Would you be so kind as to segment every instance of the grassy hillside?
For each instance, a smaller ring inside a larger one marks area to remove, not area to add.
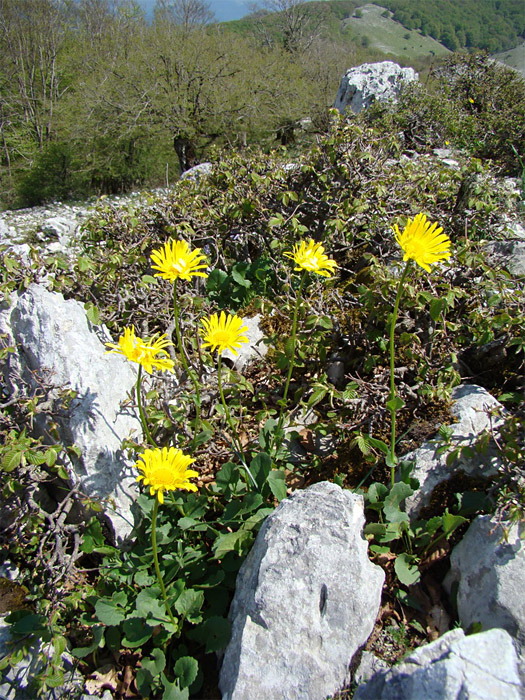
[[[428,36],[423,36],[418,30],[408,30],[400,23],[392,19],[392,14],[384,8],[374,4],[367,4],[362,6],[350,17],[342,21],[343,25],[351,30],[351,35],[355,37],[364,45],[408,62],[428,56],[443,56],[449,53],[448,49],[435,40]]]
[[[519,71],[523,75],[525,76],[525,41],[522,41],[518,46],[510,50],[494,54],[493,57],[500,62]]]

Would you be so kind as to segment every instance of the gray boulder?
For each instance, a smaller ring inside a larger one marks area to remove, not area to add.
[[[525,580],[525,543],[522,538],[525,533],[525,525],[504,523],[506,530],[491,516],[477,516],[462,539],[453,551],[450,560],[451,568],[444,581],[444,587],[450,593],[455,594],[459,618],[463,627],[467,629],[474,623],[481,623],[483,629],[503,628],[515,639],[520,650],[525,649],[525,598],[523,594],[523,588]]]
[[[265,522],[249,555],[238,573],[235,596],[231,606],[232,636],[224,655],[219,684],[224,700],[252,700],[256,698],[291,700],[321,700],[343,686],[348,677],[348,668],[354,654],[365,643],[373,628],[379,607],[384,574],[382,570],[370,562],[367,555],[367,543],[362,534],[364,519],[362,498],[331,483],[323,482],[296,493],[283,501]]]
[[[504,630],[496,629],[465,637],[463,630],[454,629],[433,642],[414,651],[402,662],[386,672],[379,672],[365,685],[359,686],[354,695],[354,700],[467,700],[519,700],[521,688],[516,654],[511,638]]]
[[[334,106],[342,114],[348,111],[357,114],[367,108],[375,101],[397,100],[404,83],[418,81],[418,74],[411,68],[402,68],[396,63],[389,61],[385,61],[377,63],[366,63],[348,70],[341,80]]]
[[[424,443],[421,447],[403,456],[403,460],[415,461],[415,467],[411,475],[420,482],[420,487],[406,502],[406,511],[411,518],[417,516],[418,511],[429,503],[431,495],[437,485],[449,479],[456,472],[461,471],[471,476],[488,476],[496,474],[501,464],[496,448],[490,446],[485,454],[477,454],[471,458],[461,456],[453,466],[447,465],[447,457],[452,450],[458,447],[474,447],[477,439],[484,430],[496,427],[501,423],[501,418],[489,415],[492,409],[502,410],[502,405],[483,388],[476,385],[460,385],[454,389],[452,396],[453,400],[452,413],[457,417],[457,421],[451,425],[452,435],[449,447],[444,448],[443,439],[433,439]]]
[[[180,180],[191,180],[197,182],[202,179],[210,175],[213,169],[213,164],[209,162],[205,162],[194,166],[183,172],[180,176]]]
[[[20,391],[24,385],[30,393],[48,386],[46,401],[54,400],[62,389],[70,388],[76,392],[67,409],[54,416],[58,420],[60,437],[64,445],[77,445],[81,451],[80,457],[66,464],[73,486],[88,496],[103,501],[117,540],[125,539],[132,526],[130,508],[136,496],[135,471],[121,449],[121,441],[132,433],[140,437],[140,423],[133,409],[125,405],[136,380],[136,372],[133,366],[120,356],[104,354],[106,349],[94,328],[89,324],[82,304],[73,300],[66,301],[61,294],[50,292],[38,285],[31,285],[24,293],[12,296],[12,305],[0,312],[0,333],[6,333],[10,344],[16,346],[16,353],[9,356],[4,372],[7,385],[12,392]],[[38,414],[37,428],[43,435],[47,434],[49,412]],[[98,333],[107,333],[104,328],[97,328]]]
[[[500,232],[502,236],[501,240],[488,241],[485,245],[489,258],[489,262],[494,266],[500,266],[505,268],[511,274],[516,277],[525,277],[525,227],[518,221],[508,221],[502,228]]]

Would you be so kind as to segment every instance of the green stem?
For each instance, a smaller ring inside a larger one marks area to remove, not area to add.
[[[219,351],[218,358],[218,387],[221,400],[225,413],[226,418],[232,434],[232,439],[238,452],[244,468],[248,474],[255,487],[258,488],[257,483],[251,473],[245,461],[242,446],[237,439],[235,427],[229,410],[225,399],[222,382],[222,369],[221,354]]]
[[[275,432],[275,436],[279,436],[284,420],[284,410],[286,403],[290,384],[295,362],[295,354],[297,327],[297,320],[302,291],[306,278],[307,274],[306,270],[302,276],[298,290],[294,309],[292,325],[291,346],[291,356],[283,397],[281,403],[277,427]],[[279,439],[277,446],[277,449],[281,443],[280,438],[274,438],[270,451],[272,451],[275,443],[275,439]]]
[[[201,404],[199,386],[198,380],[190,368],[184,351],[180,329],[179,310],[177,295],[177,282],[175,279],[173,290],[174,319],[175,323],[175,329],[179,353],[181,358],[182,363],[186,373],[192,382],[195,390],[196,399],[195,403],[196,409],[196,416],[193,443],[200,427],[201,411]]]
[[[394,375],[394,335],[397,318],[404,285],[409,268],[412,260],[408,259],[399,282],[390,327],[390,390],[389,401],[393,401],[396,396],[396,391]],[[394,486],[395,476],[395,465],[397,461],[395,453],[396,427],[396,408],[389,408],[391,415],[391,435],[390,454],[391,476],[391,485]]]
[[[138,374],[136,386],[136,392],[137,402],[139,413],[140,418],[142,425],[143,430],[149,444],[155,447],[157,446],[151,434],[149,429],[146,415],[143,407],[141,393],[142,371],[142,366],[139,364]]]
[[[152,537],[152,544],[154,563],[157,578],[161,591],[165,606],[166,611],[173,625],[177,628],[177,622],[172,613],[168,600],[160,569],[158,558],[158,554],[156,536],[156,524],[158,509],[158,497],[155,497],[155,499],[152,516],[152,529],[151,533]]]

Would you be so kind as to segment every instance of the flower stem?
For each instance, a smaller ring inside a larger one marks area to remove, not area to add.
[[[399,282],[390,327],[390,386],[389,403],[394,401],[396,397],[396,391],[394,375],[394,335],[397,318],[404,285],[409,268],[412,260],[408,259]],[[395,405],[388,408],[391,414],[391,435],[390,452],[391,484],[393,487],[395,478],[395,465],[397,461],[395,453],[396,427],[396,411],[398,410]]]
[[[219,351],[218,358],[218,387],[221,400],[225,413],[226,418],[232,434],[232,439],[238,452],[244,468],[248,474],[255,487],[255,488],[259,488],[247,465],[244,458],[244,452],[241,445],[236,436],[236,430],[228,407],[225,399],[222,382],[222,369],[221,354]]]
[[[195,395],[196,416],[193,443],[194,443],[200,426],[201,412],[201,405],[199,385],[198,380],[190,368],[184,351],[180,329],[179,312],[177,293],[177,280],[175,280],[173,290],[174,319],[175,323],[175,329],[178,347],[179,352],[184,369],[186,373],[192,382],[195,390]]]
[[[156,497],[155,499],[152,516],[152,528],[151,532],[154,563],[157,578],[161,591],[165,606],[166,611],[173,625],[177,628],[177,622],[172,613],[168,600],[160,569],[158,558],[158,554],[156,536],[156,524],[158,509],[158,498]]]
[[[156,444],[153,438],[149,429],[146,415],[143,407],[141,394],[142,372],[142,366],[139,364],[137,381],[136,386],[136,392],[137,402],[139,413],[140,418],[143,430],[149,444],[155,447]]]
[[[292,325],[291,346],[291,356],[283,397],[281,403],[277,427],[275,432],[275,436],[279,436],[284,420],[284,412],[290,384],[295,362],[295,354],[298,312],[303,287],[308,273],[305,271],[302,276],[298,290],[294,309]],[[272,451],[275,444],[275,440],[278,439],[277,448],[279,448],[281,443],[281,439],[274,437],[270,451]]]

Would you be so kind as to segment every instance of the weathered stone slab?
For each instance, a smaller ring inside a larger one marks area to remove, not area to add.
[[[284,700],[321,700],[341,688],[347,679],[349,665],[358,648],[365,643],[373,628],[379,607],[384,574],[382,570],[370,562],[367,555],[367,543],[362,534],[364,519],[362,498],[331,483],[323,482],[296,493],[283,501],[265,522],[248,557],[238,575],[235,596],[231,608],[232,636],[224,656],[220,677],[223,700],[252,700],[256,698],[278,698]]]

